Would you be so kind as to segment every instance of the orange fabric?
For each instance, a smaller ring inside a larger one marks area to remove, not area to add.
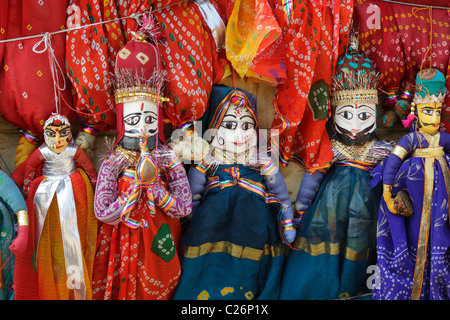
[[[149,226],[144,229],[140,228],[136,230],[131,229],[122,223],[115,225],[102,224],[99,231],[97,252],[94,266],[93,289],[93,299],[132,300],[166,300],[170,299],[178,283],[181,271],[178,255],[176,251],[181,235],[181,228],[179,220],[168,217],[157,207],[153,219],[149,214],[144,195],[138,201],[136,209],[131,213],[130,218],[137,220],[144,218],[149,222]],[[156,243],[170,241],[173,238],[175,252],[172,258],[168,261],[163,260],[153,249]],[[163,240],[159,241],[154,237],[167,225],[170,229],[170,235],[166,234]],[[130,183],[120,178],[119,183],[119,193],[128,189]]]
[[[287,48],[286,57],[287,81],[277,86],[276,96],[273,102],[275,113],[272,129],[279,130],[280,134],[279,144],[280,152],[280,162],[286,166],[292,158],[309,170],[314,170],[328,165],[332,158],[332,154],[325,128],[329,110],[330,92],[330,82],[338,56],[343,53],[347,44],[353,13],[353,0],[313,1],[300,1],[293,8],[291,25],[285,22],[285,13],[280,0],[272,0],[276,4],[275,13],[282,28],[284,40]]]
[[[65,270],[59,216],[56,198],[54,198],[48,212],[43,228],[38,250],[38,258],[35,257],[35,231],[33,203],[34,195],[43,177],[38,177],[32,182],[27,200],[30,227],[29,232],[29,241],[25,252],[21,255],[16,255],[15,266],[15,300],[58,300],[73,299],[73,295],[66,285],[67,276]],[[86,298],[91,299],[91,283],[97,233],[97,222],[93,210],[93,189],[87,176],[80,168],[70,176],[72,182],[77,212],[77,220],[85,264],[84,269],[86,288]]]

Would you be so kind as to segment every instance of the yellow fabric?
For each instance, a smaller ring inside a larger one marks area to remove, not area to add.
[[[268,1],[262,0],[236,0],[227,24],[226,35],[226,51],[228,59],[236,71],[242,79],[248,78],[277,84],[276,77],[282,77],[281,67],[274,62],[275,66],[265,60],[267,57],[262,59],[256,58],[272,45],[281,34],[281,29],[275,17],[274,17]],[[278,72],[278,76],[269,75],[268,69],[276,69]],[[266,62],[260,64],[258,60],[263,60]],[[273,56],[273,53],[265,55]]]
[[[48,211],[39,242],[37,264],[39,295],[40,299],[47,300],[74,300],[73,290],[69,290],[66,284],[67,278],[65,267],[60,221],[57,200],[55,196]],[[84,275],[86,287],[86,300],[92,300],[92,291],[91,287],[92,283],[93,261],[94,261],[97,229],[97,222],[94,215],[93,208],[93,191],[89,180],[86,174],[82,170],[76,169],[81,175],[87,187],[87,197],[82,195],[79,189],[85,189],[81,186],[74,185],[74,195],[76,198],[76,203],[79,231],[84,260]]]
[[[14,160],[16,167],[18,166],[24,161],[37,149],[38,145],[25,137],[21,135],[19,135],[19,140],[18,144],[16,148],[16,154]]]

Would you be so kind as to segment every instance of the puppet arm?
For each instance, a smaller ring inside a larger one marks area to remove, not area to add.
[[[386,160],[385,167],[383,175],[383,198],[386,204],[388,209],[391,213],[396,214],[397,212],[394,206],[394,199],[392,196],[392,188],[394,181],[396,175],[398,170],[403,162],[403,160],[407,157],[414,147],[415,143],[414,135],[410,133],[401,139],[394,148],[391,153]]]
[[[39,165],[41,165],[44,160],[45,160],[39,148],[32,153],[26,161],[26,162],[23,179],[23,189],[24,197],[26,198],[28,194],[31,184],[31,183],[35,177],[35,172]]]
[[[8,175],[2,171],[0,171],[0,198],[13,210],[17,217],[18,227],[17,236],[13,241],[9,248],[14,254],[19,254],[23,253],[26,248],[28,240],[28,233],[29,225],[27,208],[26,203],[19,189],[12,179]]]
[[[188,173],[188,179],[192,194],[192,199],[193,211],[200,206],[207,180],[205,172],[205,167],[202,163],[194,167],[191,167]]]
[[[97,183],[97,177],[98,179],[97,173],[95,167],[85,151],[77,146],[77,150],[74,157],[78,167],[79,167],[84,171],[85,171],[89,178],[94,189]]]
[[[161,209],[169,216],[173,218],[181,218],[190,214],[192,210],[192,199],[191,192],[185,169],[182,164],[178,159],[174,159],[173,163],[164,171],[169,190],[167,190],[158,182],[155,183],[154,192],[155,205]]]
[[[120,171],[123,166],[119,164],[126,161],[123,157],[119,155],[116,158],[114,155],[110,155],[102,164],[100,168],[94,198],[94,212],[98,220],[105,223],[114,225],[121,222],[121,218],[120,218],[122,210],[126,202],[127,193],[119,194],[118,187],[118,180]]]
[[[294,241],[296,234],[294,223],[294,219],[293,212],[288,191],[283,177],[281,173],[278,168],[274,166],[272,162],[270,162],[261,168],[261,172],[266,173],[264,176],[264,180],[267,186],[269,192],[275,195],[282,204],[283,210],[281,217],[280,216],[283,238],[284,242],[289,245],[290,243]],[[274,169],[269,169],[268,167],[272,167]]]
[[[312,172],[305,172],[296,198],[295,204],[295,208],[299,216],[296,220],[296,224],[299,224],[304,214],[310,206],[314,200],[325,175],[325,173],[319,170]]]

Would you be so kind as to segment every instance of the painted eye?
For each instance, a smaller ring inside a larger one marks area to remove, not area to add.
[[[150,116],[146,116],[145,119],[145,123],[147,124],[151,124],[155,122],[157,120],[156,117]]]
[[[221,126],[227,129],[234,130],[236,129],[237,125],[237,123],[233,121],[226,121],[221,123]]]
[[[434,112],[433,110],[424,109],[423,111],[422,109],[422,113],[428,116],[432,116]]]
[[[242,123],[242,126],[241,126],[243,130],[249,130],[254,128],[254,124],[250,122],[246,122]]]
[[[140,122],[140,116],[131,116],[129,117],[128,117],[124,119],[125,123],[129,125],[133,125],[133,126]]]
[[[344,111],[340,113],[340,117],[341,116],[347,120],[351,120],[353,118],[353,114],[352,113],[347,111]]]
[[[48,132],[47,130],[45,134],[49,137],[53,137],[52,138],[56,137],[56,133],[52,131],[48,130]]]
[[[436,111],[436,115],[439,116],[441,116],[441,111]]]
[[[64,129],[60,131],[60,135],[61,137],[65,137],[65,136],[69,135],[70,131],[67,127],[66,129]]]
[[[371,114],[367,112],[362,112],[358,114],[358,118],[361,120],[366,120],[370,118],[371,116]]]

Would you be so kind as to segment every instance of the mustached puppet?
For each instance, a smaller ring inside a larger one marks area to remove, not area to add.
[[[381,194],[381,188],[373,190],[368,183],[371,179],[370,172],[393,148],[391,143],[380,141],[377,136],[376,107],[378,102],[377,81],[377,74],[370,60],[358,53],[358,39],[352,34],[347,52],[339,58],[332,82],[331,106],[334,134],[331,138],[331,145],[333,153],[333,163],[327,171],[306,172],[301,183],[296,200],[295,207],[299,215],[296,239],[287,259],[282,284],[281,299],[334,299],[353,296],[366,291],[367,267],[374,263],[376,243],[376,220]]]
[[[192,209],[192,197],[186,173],[182,164],[174,153],[164,142],[162,119],[162,104],[168,99],[163,96],[164,71],[157,46],[145,40],[152,30],[143,28],[118,52],[114,81],[117,121],[117,135],[115,148],[101,165],[95,199],[95,214],[102,223],[99,231],[98,248],[95,262],[94,291],[94,299],[138,299],[165,300],[170,299],[179,280],[181,271],[177,248],[181,233],[180,218],[190,214]],[[144,26],[151,26],[151,18],[145,17]]]
[[[23,187],[29,214],[29,241],[23,254],[16,254],[15,277],[15,299],[68,300],[68,299],[87,300],[92,298],[91,285],[97,233],[97,223],[93,209],[93,189],[96,183],[97,174],[93,164],[84,151],[73,144],[69,120],[61,114],[53,114],[44,124],[44,133],[45,143],[33,152],[26,161],[24,175]]]
[[[182,239],[182,277],[173,299],[190,299],[212,300],[225,299],[277,299],[279,292],[281,275],[287,246],[293,239],[295,232],[293,225],[293,214],[286,186],[279,170],[272,161],[257,163],[258,124],[256,114],[256,98],[244,90],[213,85],[209,108],[202,118],[205,140],[209,141],[211,148],[210,155],[201,163],[190,169],[189,178],[195,207],[190,225]]]
[[[22,194],[12,178],[11,178],[4,172],[0,170],[0,261],[1,268],[0,275],[0,300],[12,300],[14,297],[14,266],[15,254],[22,254],[27,245],[29,226],[27,207]],[[16,221],[18,227],[15,231]]]
[[[400,140],[388,158],[374,170],[374,184],[383,181],[383,195],[378,216],[377,263],[380,271],[377,280],[378,284],[373,293],[375,299],[388,299],[411,300],[426,299],[435,300],[448,299],[450,291],[450,276],[448,268],[450,262],[449,193],[449,184],[450,178],[449,167],[450,137],[447,133],[439,131],[441,112],[446,92],[446,79],[440,71],[431,68],[422,70],[417,74],[414,97],[411,113],[404,123],[411,128],[410,132]]]

